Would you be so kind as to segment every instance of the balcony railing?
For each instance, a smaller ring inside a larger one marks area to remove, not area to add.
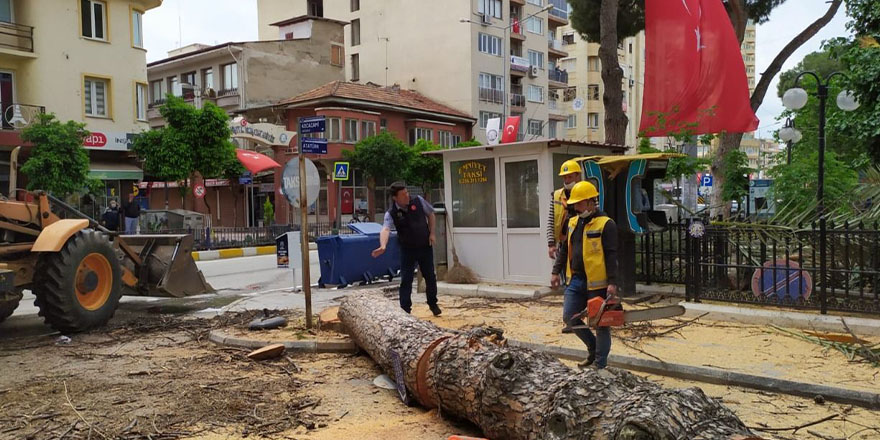
[[[217,92],[217,96],[219,97],[237,95],[239,92],[237,88],[232,88],[228,89],[222,89]]]
[[[27,52],[34,52],[33,35],[33,27],[24,25],[0,21],[0,47],[12,49]]]
[[[158,99],[154,100],[148,104],[148,108],[160,107],[161,106],[166,103],[166,99],[162,98],[163,99]]]
[[[568,75],[567,71],[554,69],[550,69],[548,73],[548,80],[566,84],[568,83]]]
[[[555,7],[550,9],[549,14],[563,19],[568,21],[569,15],[569,8],[568,4],[566,0],[549,0],[549,3]]]
[[[511,55],[510,62],[510,69],[515,71],[528,72],[531,66],[530,61],[527,59],[519,56]]]
[[[561,41],[553,39],[548,39],[548,48],[551,49],[558,51],[564,51],[563,46]]]
[[[525,107],[526,103],[526,100],[524,95],[515,93],[511,93],[511,107]]]
[[[479,87],[479,100],[482,101],[496,103],[501,104],[503,101],[503,96],[504,92],[502,90],[487,88]]]
[[[2,111],[2,129],[7,130],[13,130],[25,128],[33,123],[38,119],[38,114],[45,114],[45,107],[32,105],[22,104],[10,102],[1,102],[0,107]]]
[[[554,111],[558,111],[559,109],[558,100],[554,99],[550,99],[549,101],[548,99],[548,106],[549,110]]]

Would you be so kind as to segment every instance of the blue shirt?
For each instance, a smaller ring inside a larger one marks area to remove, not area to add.
[[[420,196],[416,196],[416,198],[420,203],[426,215],[433,214],[434,210],[432,206],[425,200]],[[383,227],[391,230],[395,229],[393,221],[389,212],[387,210],[384,216]],[[394,201],[398,208],[402,209],[406,209],[406,206],[401,206]]]

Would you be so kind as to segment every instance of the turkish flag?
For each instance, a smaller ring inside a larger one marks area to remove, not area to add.
[[[640,129],[647,136],[663,136],[687,130],[697,134],[728,132],[748,132],[757,129],[758,121],[750,105],[749,84],[738,40],[721,0],[646,0],[646,60],[644,96]]]
[[[516,142],[520,124],[521,118],[520,116],[512,116],[507,118],[504,128],[501,140],[501,144],[507,143]]]

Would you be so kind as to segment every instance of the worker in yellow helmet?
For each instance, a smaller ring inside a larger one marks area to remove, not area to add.
[[[549,218],[547,230],[548,252],[549,259],[556,259],[557,245],[565,239],[568,219],[576,213],[569,207],[567,202],[571,190],[577,182],[581,182],[581,166],[574,160],[568,160],[562,164],[559,174],[563,180],[563,187],[554,191],[551,202],[549,213]]]
[[[563,312],[563,321],[569,326],[584,326],[583,321],[570,319],[576,314],[586,309],[587,302],[594,297],[613,297],[617,295],[618,250],[617,228],[615,222],[598,209],[598,191],[592,183],[586,181],[577,183],[572,189],[567,203],[578,213],[569,220],[567,239],[560,244],[558,255],[552,271],[551,284],[554,288],[561,284],[560,274],[564,269],[569,281],[564,293]],[[588,328],[580,328],[572,331],[588,346],[588,358],[578,364],[582,367],[589,366],[595,362],[597,368],[601,369],[606,367],[611,344],[610,329],[606,327],[598,327],[595,336]]]

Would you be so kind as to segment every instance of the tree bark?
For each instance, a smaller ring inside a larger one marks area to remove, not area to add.
[[[620,145],[625,145],[628,119],[622,108],[622,85],[623,73],[618,60],[618,46],[619,42],[617,30],[617,23],[619,4],[619,0],[602,0],[600,10],[600,41],[599,56],[602,66],[601,76],[604,87],[603,100],[605,115],[604,119],[605,137],[605,143]]]
[[[402,369],[405,386],[420,404],[475,423],[492,440],[556,439],[631,440],[670,439],[757,439],[731,411],[696,388],[669,390],[622,370],[612,369],[575,371],[548,355],[521,348],[508,347],[500,329],[478,327],[467,332],[452,332],[413,317],[376,291],[365,291],[348,296],[343,300],[338,316],[356,343],[370,355],[386,373],[394,377],[394,351]]]
[[[762,72],[761,77],[750,99],[751,108],[755,111],[760,107],[765,97],[773,78],[777,75],[789,57],[820,30],[830,22],[839,9],[843,0],[832,0],[825,14],[812,23],[790,41],[776,56],[766,70]],[[719,215],[718,209],[722,210],[721,215],[729,218],[730,208],[730,203],[722,200],[720,188],[724,184],[725,180],[722,167],[723,157],[731,151],[738,149],[743,137],[743,133],[722,133],[718,149],[715,153],[711,167],[715,188],[712,193],[711,202],[713,217]],[[734,0],[730,2],[732,10],[731,17],[739,39],[741,43],[744,35],[740,33],[740,28],[744,31],[749,16],[741,4],[742,0]]]

